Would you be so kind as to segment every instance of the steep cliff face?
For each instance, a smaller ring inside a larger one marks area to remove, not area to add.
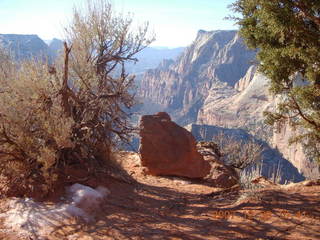
[[[157,110],[164,110],[170,113],[179,123],[184,124],[195,122],[197,120],[198,112],[211,91],[215,89],[229,89],[233,94],[234,90],[233,87],[241,77],[243,77],[252,63],[251,62],[255,56],[255,52],[248,50],[239,37],[236,31],[216,31],[208,32],[200,30],[193,44],[185,50],[181,57],[176,61],[164,67],[160,66],[156,69],[147,71],[141,81],[139,91],[139,95],[146,101],[157,104]]]
[[[199,112],[197,124],[205,124],[231,128],[245,128],[252,133],[264,138],[270,145],[278,150],[282,154],[284,158],[289,160],[294,167],[307,178],[316,178],[320,176],[319,169],[316,163],[306,157],[301,144],[295,144],[289,145],[289,139],[298,133],[289,126],[289,124],[285,124],[276,129],[272,129],[262,123],[264,119],[263,114],[264,111],[272,111],[278,103],[279,99],[272,96],[268,91],[269,79],[264,76],[257,71],[256,67],[252,66],[247,73],[235,86],[237,91],[225,98],[217,98],[218,94],[212,91],[204,102]]]
[[[31,58],[35,57],[39,58],[39,57],[44,59],[48,57],[50,58],[49,60],[53,57],[51,51],[46,43],[36,35],[32,35],[10,34],[0,34],[0,46],[3,47],[11,52],[16,60],[28,59]]]
[[[255,66],[251,66],[245,76],[239,80],[234,89],[213,89],[205,100],[203,105],[200,110],[197,121],[200,124],[205,124],[229,127],[240,127],[247,126],[263,121],[263,112],[274,108],[274,98],[268,93],[268,79],[264,76],[257,72]]]
[[[247,50],[236,31],[215,31],[209,32],[199,31],[197,37],[191,46],[187,48],[177,61],[165,62],[155,69],[147,72],[141,81],[139,93],[145,103],[143,113],[153,113],[157,111],[168,111],[176,122],[182,125],[193,123],[201,125],[213,125],[226,128],[242,128],[253,134],[267,141],[269,145],[279,150],[280,154],[268,155],[269,158],[275,158],[270,162],[280,162],[293,173],[295,168],[307,178],[320,177],[319,170],[316,164],[306,157],[303,152],[302,146],[298,144],[289,146],[288,141],[295,133],[288,124],[277,130],[263,124],[263,111],[273,111],[278,100],[268,92],[269,81],[266,77],[259,73],[253,64],[255,60],[255,52]],[[279,161],[281,153],[285,159]],[[287,158],[290,162],[285,164]]]
[[[278,170],[280,182],[284,183],[287,181],[292,181],[296,182],[304,180],[303,172],[299,172],[299,168],[293,163],[284,158],[280,152],[276,150],[267,142],[263,140],[257,138],[246,131],[242,129],[236,128],[227,128],[209,125],[190,124],[185,128],[190,131],[197,140],[200,141],[205,140],[210,141],[220,134],[222,133],[225,136],[234,138],[240,141],[253,140],[261,145],[263,148],[261,159],[262,166],[262,175],[269,178],[273,178],[274,170]]]
[[[288,124],[284,124],[284,125],[273,131],[272,142],[273,147],[277,148],[282,154],[284,158],[289,159],[292,164],[307,178],[314,179],[320,178],[320,169],[319,164],[311,159],[309,159],[305,153],[301,144],[297,143],[288,144],[290,138],[294,137],[299,133],[295,130]]]

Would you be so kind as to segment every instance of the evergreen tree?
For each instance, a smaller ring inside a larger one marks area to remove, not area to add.
[[[266,121],[271,124],[279,124],[290,123],[294,128],[299,129],[300,134],[295,138],[290,140],[293,142],[298,141],[303,144],[308,154],[315,159],[320,160],[320,0],[237,0],[231,7],[235,13],[240,13],[240,17],[234,17],[237,21],[240,27],[240,33],[249,47],[259,49],[258,58],[260,62],[260,66],[259,70],[271,79],[271,84],[270,89],[273,94],[278,95],[281,100],[277,107],[276,111],[272,113],[266,112]]]

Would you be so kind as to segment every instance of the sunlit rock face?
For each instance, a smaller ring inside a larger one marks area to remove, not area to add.
[[[173,120],[182,125],[192,124],[196,123],[200,125],[213,125],[228,128],[242,128],[268,142],[270,146],[275,148],[275,152],[279,151],[295,168],[307,178],[319,177],[319,169],[316,164],[306,157],[303,151],[302,146],[298,144],[289,146],[288,139],[296,133],[288,126],[284,125],[281,129],[274,129],[263,124],[263,111],[273,111],[279,99],[276,98],[269,93],[269,79],[257,71],[255,55],[256,51],[248,50],[236,31],[213,31],[209,32],[200,30],[195,40],[176,61],[167,61],[160,64],[158,68],[147,71],[141,80],[138,94],[144,104],[141,111],[145,114],[153,114],[158,111],[166,111],[171,115]]]
[[[237,31],[216,31],[208,32],[200,30],[195,40],[183,53],[178,60],[170,63],[162,64],[157,68],[146,72],[140,83],[139,95],[146,103],[144,109],[148,114],[156,111],[165,110],[171,114],[175,120],[182,124],[187,124],[197,121],[198,112],[211,91],[218,89],[222,89],[224,95],[230,95],[236,92],[234,85],[245,75],[255,56],[255,51],[249,51],[243,43],[242,39],[238,36]]]
[[[161,112],[154,115],[145,115],[141,117],[140,126],[140,133],[141,143],[140,148],[141,162],[142,166],[146,167],[148,173],[152,175],[177,176],[180,176],[192,178],[202,178],[207,176],[210,171],[210,164],[204,160],[201,154],[197,151],[195,139],[190,132],[173,122],[168,114],[164,112]]]
[[[266,77],[256,71],[256,66],[251,66],[245,76],[239,80],[234,89],[228,88],[213,89],[207,97],[199,111],[197,122],[203,124],[215,125],[227,127],[239,127],[263,121],[263,112],[272,110],[275,105],[274,97],[268,92],[269,81]]]
[[[311,159],[309,159],[305,153],[301,144],[297,143],[288,144],[290,138],[294,138],[299,132],[298,130],[294,130],[288,123],[277,129],[274,129],[272,141],[273,146],[279,150],[283,155],[283,157],[289,160],[306,178],[311,179],[320,179],[320,169],[319,164]]]
[[[299,134],[299,130],[294,130],[287,124],[277,127],[277,129],[273,129],[269,126],[263,124],[264,120],[263,111],[273,111],[280,100],[278,97],[272,96],[268,89],[270,80],[257,71],[256,67],[252,66],[247,73],[235,86],[237,92],[229,95],[218,92],[212,91],[204,102],[203,106],[200,108],[197,120],[198,124],[204,124],[232,128],[244,128],[248,130],[252,133],[267,140],[269,144],[280,152],[285,159],[289,160],[294,167],[297,168],[300,173],[307,178],[316,178],[320,177],[318,165],[306,156],[301,145],[296,143],[289,146],[289,139]],[[222,98],[220,95],[228,96]]]

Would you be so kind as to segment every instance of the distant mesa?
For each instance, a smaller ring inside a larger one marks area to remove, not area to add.
[[[39,58],[53,60],[53,55],[50,49],[46,43],[36,35],[32,34],[33,35],[8,34],[0,34],[0,45],[9,51],[13,56],[15,60],[19,60],[35,58]]]
[[[9,51],[17,61],[25,59],[38,58],[42,58],[45,60],[53,61],[60,53],[63,48],[63,41],[54,37],[52,40],[44,40],[40,39],[37,35],[33,34],[29,35],[17,34],[0,34],[0,45]],[[140,75],[141,75],[149,69],[153,69],[160,65],[165,66],[169,65],[169,62],[174,61],[184,51],[184,47],[171,48],[165,47],[147,47],[140,52],[135,56],[138,60],[138,62],[126,62],[126,69],[128,73],[137,75],[136,81],[139,82]]]

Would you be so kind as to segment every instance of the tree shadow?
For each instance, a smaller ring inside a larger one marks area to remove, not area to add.
[[[91,236],[95,239],[198,239],[292,239],[293,235],[295,239],[320,239],[319,227],[320,211],[320,201],[319,196],[307,196],[297,193],[289,193],[278,190],[264,190],[260,193],[262,197],[260,201],[250,201],[238,204],[239,193],[229,193],[213,196],[185,193],[166,187],[159,187],[138,183],[132,185],[117,182],[110,185],[111,194],[104,204],[94,224],[72,226],[71,230],[65,226],[58,227],[52,234],[60,238],[67,235],[78,233]]]

